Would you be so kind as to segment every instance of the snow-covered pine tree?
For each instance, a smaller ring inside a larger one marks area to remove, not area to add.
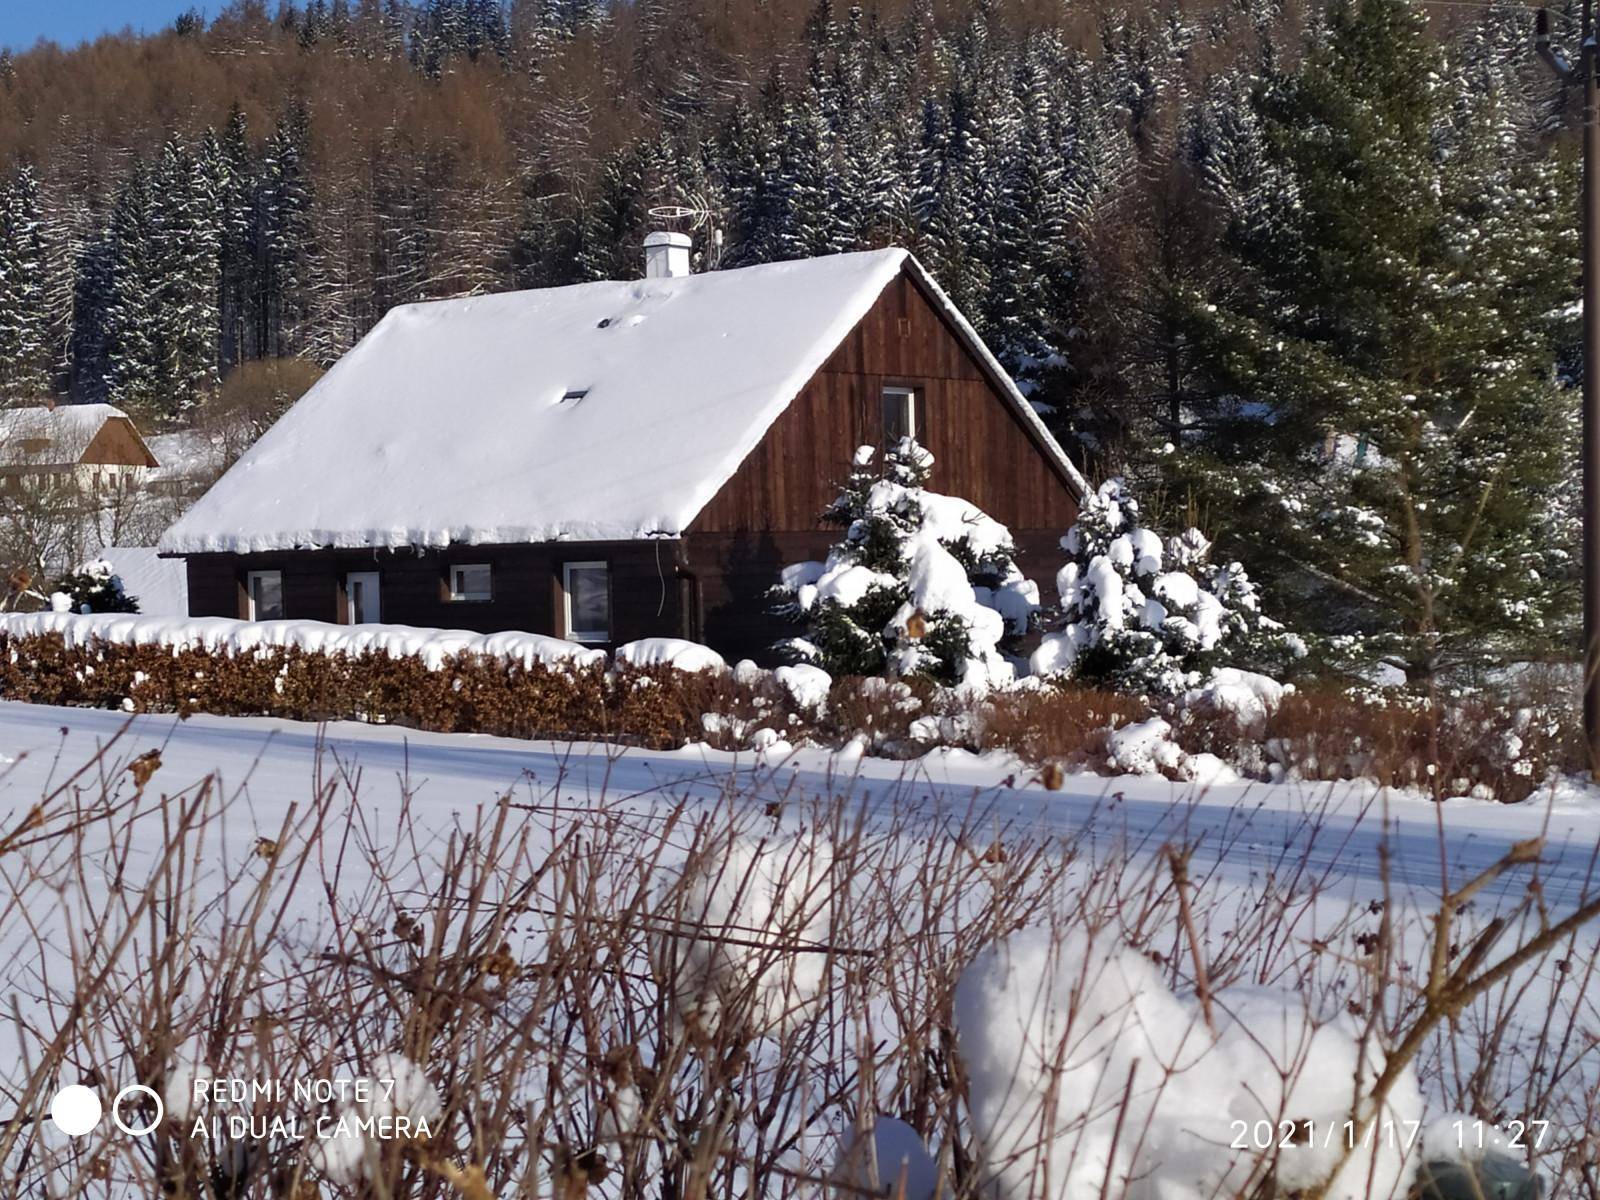
[[[1195,402],[1206,414],[1176,458],[1181,481],[1234,537],[1243,556],[1320,633],[1340,636],[1360,664],[1382,661],[1420,682],[1457,668],[1539,652],[1551,645],[1571,604],[1571,547],[1552,535],[1546,511],[1575,459],[1573,406],[1553,377],[1552,315],[1572,309],[1575,252],[1568,167],[1559,153],[1543,158],[1528,130],[1495,115],[1505,97],[1486,93],[1466,104],[1440,81],[1457,77],[1417,0],[1339,0],[1297,72],[1260,79],[1219,172],[1235,185],[1218,285],[1190,295],[1188,337],[1195,351]]]
[[[45,250],[37,178],[31,164],[20,167],[0,192],[0,402],[24,402],[41,398],[49,392],[51,355],[45,281]]]
[[[164,363],[160,232],[156,217],[156,200],[148,167],[136,164],[113,209],[110,226],[109,285],[103,320],[103,344],[105,368],[105,399],[138,415],[157,412],[162,400]]]
[[[874,448],[863,445],[856,454],[850,478],[823,520],[845,531],[824,561],[787,566],[773,592],[778,615],[807,624],[806,636],[780,641],[778,649],[793,660],[812,663],[835,675],[929,676],[943,683],[982,689],[1009,681],[1014,671],[1003,650],[1028,629],[1038,606],[1038,588],[1019,574],[1008,530],[965,500],[929,492],[924,488],[934,459],[909,437],[887,452],[885,473],[876,466]]]
[[[110,563],[100,558],[83,563],[74,571],[69,572],[54,583],[53,594],[67,597],[68,611],[76,613],[107,613],[118,612],[135,613],[139,611],[137,598],[127,593],[121,580]]]
[[[1210,542],[1195,528],[1164,541],[1155,531],[1140,524],[1138,503],[1115,478],[1084,499],[1077,522],[1061,540],[1069,559],[1056,577],[1061,614],[1030,659],[1033,673],[1044,678],[1078,679],[1119,690],[1169,698],[1201,685],[1215,667],[1227,666],[1277,675],[1301,650],[1300,641],[1261,612],[1259,598],[1244,569],[1235,561],[1218,567],[1210,561]]]
[[[219,365],[227,370],[246,358],[260,355],[255,345],[259,324],[251,316],[257,295],[253,233],[255,166],[250,144],[247,119],[237,103],[233,104],[215,151],[217,157],[212,169],[216,181],[221,229],[219,249]]]
[[[310,117],[304,106],[296,102],[278,122],[263,155],[256,188],[257,307],[264,327],[259,356],[291,356],[297,351],[305,308],[305,268],[311,249],[310,209],[313,199],[305,159],[310,133]]]
[[[161,373],[165,386],[160,415],[171,418],[191,409],[216,390],[219,380],[218,369],[220,257],[223,229],[215,148],[195,157],[173,140],[166,142],[157,171],[154,200],[160,262],[157,271],[160,293],[161,347],[165,360]]]

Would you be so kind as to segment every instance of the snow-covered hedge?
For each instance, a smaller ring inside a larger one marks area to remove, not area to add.
[[[24,701],[144,711],[276,716],[301,720],[347,719],[513,736],[618,740],[665,748],[706,740],[718,748],[781,755],[791,746],[820,743],[850,753],[910,757],[938,747],[1011,752],[1030,764],[1121,774],[1152,774],[1202,784],[1244,777],[1269,780],[1368,777],[1384,784],[1422,789],[1442,799],[1465,795],[1515,802],[1546,786],[1553,773],[1577,769],[1572,714],[1528,696],[1504,702],[1381,703],[1336,692],[1296,692],[1265,676],[1219,668],[1202,686],[1166,700],[1034,679],[980,697],[924,678],[835,678],[811,663],[765,670],[746,660],[729,669],[707,648],[669,638],[622,646],[610,671],[600,651],[530,634],[478,634],[386,627],[43,613],[0,615],[0,697]]]
[[[142,616],[122,613],[72,614],[58,611],[20,614],[0,614],[0,635],[26,637],[57,633],[72,648],[101,644],[160,647],[171,651],[200,650],[232,656],[273,649],[296,649],[308,654],[356,656],[382,655],[395,659],[415,657],[435,671],[448,660],[471,654],[527,666],[563,663],[579,666],[603,665],[607,658],[601,650],[538,634],[515,632],[489,634],[393,625],[343,625],[305,620],[243,621],[225,618]]]

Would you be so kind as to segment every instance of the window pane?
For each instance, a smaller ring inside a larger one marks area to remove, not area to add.
[[[883,391],[882,400],[884,431],[884,446],[893,447],[903,438],[916,436],[915,419],[915,393],[909,389],[891,388]]]
[[[281,572],[254,572],[251,577],[251,587],[253,614],[255,620],[275,620],[284,618]]]
[[[472,564],[455,567],[452,573],[452,594],[454,598],[463,599],[485,600],[491,598],[492,582],[492,570],[488,564]]]
[[[608,637],[610,629],[608,571],[604,566],[574,566],[568,568],[568,580],[571,633],[602,640]]]

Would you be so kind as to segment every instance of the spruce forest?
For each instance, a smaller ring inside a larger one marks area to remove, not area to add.
[[[695,236],[699,271],[894,244],[912,248],[976,325],[1092,479],[1126,477],[1152,512],[1195,524],[1256,577],[1278,611],[1331,667],[1387,664],[1416,682],[1575,653],[1577,162],[1570,133],[1577,99],[1534,58],[1531,8],[1456,0],[1165,0],[1136,5],[1040,0],[312,0],[307,4],[237,0],[219,13],[177,12],[164,32],[0,55],[0,399],[114,402],[155,432],[199,422],[231,372],[258,359],[331,365],[394,304],[637,274],[651,207],[686,204],[709,214]],[[1555,9],[1555,37],[1575,49],[1576,19]]]

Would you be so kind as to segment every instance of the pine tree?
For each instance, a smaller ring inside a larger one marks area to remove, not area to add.
[[[214,172],[220,158],[215,147],[190,156],[175,140],[168,140],[157,170],[154,201],[159,257],[161,347],[165,362],[161,373],[164,385],[163,415],[173,417],[193,407],[214,391],[219,381],[218,369],[220,254],[223,231],[218,192],[223,181]]]
[[[84,614],[95,613],[136,613],[140,611],[137,597],[127,593],[122,580],[108,561],[97,559],[85,563],[57,580],[52,590],[55,594],[64,596],[71,612]]]
[[[51,357],[45,285],[45,249],[37,181],[33,167],[24,164],[0,192],[0,402],[34,401],[49,393]]]
[[[1166,540],[1140,522],[1139,505],[1115,478],[1084,498],[1078,520],[1061,541],[1069,559],[1057,577],[1060,617],[1031,658],[1032,671],[1038,676],[1077,679],[1120,690],[1168,698],[1202,685],[1215,668],[1223,665],[1278,674],[1302,651],[1301,642],[1262,614],[1256,590],[1239,562],[1216,566],[1210,560],[1211,544],[1196,528]]]
[[[214,147],[215,160],[211,167],[216,183],[220,223],[218,299],[219,341],[219,369],[228,370],[248,357],[258,357],[263,353],[258,337],[259,325],[252,312],[258,294],[254,240],[255,224],[255,169],[249,140],[248,125],[242,109],[235,103],[231,108],[220,142]]]
[[[885,475],[876,468],[872,446],[858,449],[850,478],[822,520],[845,532],[824,563],[802,563],[786,568],[773,594],[779,616],[807,623],[806,636],[778,643],[781,652],[839,675],[929,676],[943,683],[983,688],[1009,680],[1013,669],[1001,651],[1029,629],[1037,608],[1037,590],[1017,569],[1008,531],[966,501],[929,492],[924,488],[934,459],[909,437],[888,452]]]
[[[1470,119],[1453,121],[1440,53],[1415,0],[1342,0],[1330,9],[1326,33],[1293,76],[1260,81],[1238,153],[1218,168],[1248,190],[1230,198],[1229,269],[1243,284],[1220,296],[1194,295],[1189,332],[1207,376],[1208,423],[1183,450],[1186,479],[1258,571],[1359,661],[1385,660],[1418,680],[1494,658],[1536,652],[1557,633],[1570,602],[1571,548],[1552,536],[1545,514],[1573,459],[1572,404],[1552,377],[1551,317],[1568,301],[1574,249],[1558,164],[1507,150],[1504,131],[1475,104]]]
[[[141,416],[160,412],[166,367],[161,318],[161,241],[156,215],[156,201],[149,170],[141,163],[134,168],[117,201],[111,217],[109,286],[104,315],[105,397],[110,402]]]
[[[297,103],[279,120],[263,154],[255,194],[258,344],[260,356],[280,357],[296,353],[305,311],[304,270],[310,251],[310,213],[312,194],[304,159],[309,136],[309,113]]]

